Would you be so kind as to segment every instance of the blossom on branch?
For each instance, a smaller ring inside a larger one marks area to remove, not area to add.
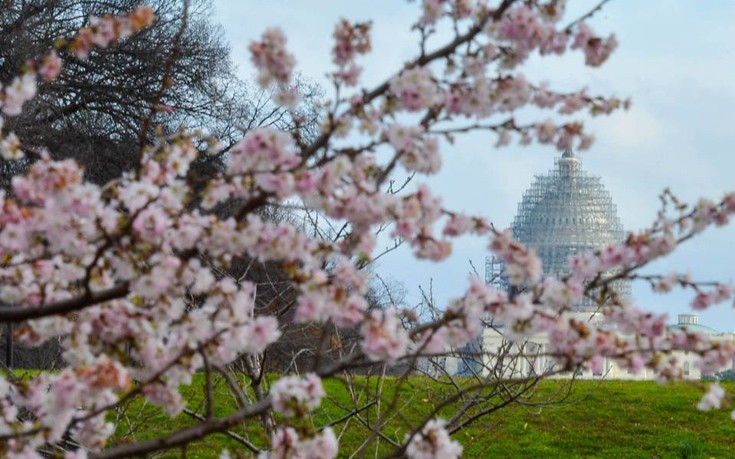
[[[284,85],[291,83],[292,73],[296,63],[294,56],[286,50],[286,37],[282,30],[278,28],[268,28],[263,35],[261,41],[251,43],[249,47],[251,54],[251,58],[253,63],[259,71],[258,81],[262,87],[267,87],[270,83],[275,82]]]
[[[458,442],[451,440],[448,433],[445,428],[445,421],[441,419],[434,419],[427,422],[421,430],[412,437],[405,452],[410,459],[455,459],[461,456],[463,448]]]

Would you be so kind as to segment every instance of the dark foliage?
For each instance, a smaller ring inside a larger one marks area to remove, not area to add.
[[[15,131],[28,149],[46,147],[54,157],[73,158],[85,166],[87,179],[100,184],[108,182],[136,164],[143,127],[165,79],[170,82],[159,102],[167,109],[156,111],[146,135],[150,138],[184,127],[200,129],[217,137],[227,147],[237,141],[245,130],[265,124],[275,124],[286,129],[293,127],[293,120],[283,109],[273,104],[269,93],[253,91],[235,76],[221,27],[211,22],[211,3],[207,0],[191,0],[179,46],[174,50],[175,39],[184,21],[183,0],[0,0],[0,82],[7,83],[15,76],[29,58],[37,57],[48,51],[58,37],[67,37],[88,23],[90,16],[126,13],[142,3],[150,4],[156,10],[157,20],[154,26],[108,49],[93,51],[86,61],[67,57],[62,73],[56,82],[40,85],[38,97],[24,110],[23,116],[6,120],[6,129]],[[206,176],[222,167],[221,158],[205,157],[194,169]],[[0,179],[6,187],[13,174],[18,173],[27,163],[0,166]],[[302,110],[307,125],[315,123],[314,111]],[[315,90],[302,85],[305,89],[307,104]]]

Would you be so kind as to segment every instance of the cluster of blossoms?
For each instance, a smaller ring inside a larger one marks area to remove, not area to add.
[[[303,458],[326,459],[331,459],[337,456],[338,448],[337,438],[330,426],[316,432],[298,432],[295,428],[285,425],[275,430],[271,437],[271,452],[264,452],[259,455],[259,459],[299,459]],[[274,383],[269,392],[274,410],[287,418],[306,418],[311,410],[319,406],[323,397],[326,395],[320,378],[311,372],[303,377],[295,376],[285,376],[279,379]]]
[[[441,166],[441,157],[439,151],[439,141],[434,137],[430,137],[423,134],[419,128],[411,126],[404,126],[397,124],[389,125],[386,135],[390,144],[394,147],[400,156],[400,163],[409,171],[414,171],[426,174],[432,174],[438,172]]]
[[[522,61],[526,59],[532,51],[538,49],[542,55],[547,54],[563,54],[572,39],[571,49],[581,49],[585,54],[585,64],[596,67],[604,63],[617,46],[617,41],[614,35],[604,38],[597,36],[593,30],[584,22],[577,23],[573,27],[559,30],[555,26],[562,17],[565,1],[552,3],[546,8],[535,8],[528,4],[523,3],[512,6],[500,22],[491,24],[491,31],[501,40],[511,42],[515,45],[512,53],[506,57],[514,62]]]
[[[271,442],[272,451],[262,453],[257,457],[260,459],[331,459],[337,456],[338,450],[338,442],[333,430],[328,427],[310,437],[304,438],[299,437],[298,432],[289,426],[284,428],[280,428],[273,434]]]
[[[320,133],[307,145],[300,137],[268,127],[250,131],[229,151],[227,168],[199,192],[189,170],[205,139],[181,131],[142,149],[138,168],[102,188],[84,181],[83,172],[73,161],[55,161],[43,152],[25,176],[13,178],[11,191],[0,193],[0,300],[9,306],[0,310],[0,321],[18,323],[16,336],[29,347],[60,338],[67,367],[54,374],[41,374],[25,384],[0,377],[0,438],[12,440],[0,448],[7,457],[40,457],[35,451],[71,437],[82,446],[73,458],[104,447],[114,428],[104,415],[121,401],[138,395],[176,415],[186,407],[179,390],[199,371],[220,368],[246,356],[260,355],[281,338],[283,322],[271,311],[257,307],[257,284],[226,274],[238,257],[279,265],[297,294],[292,320],[352,329],[361,339],[354,353],[302,377],[286,376],[275,382],[267,395],[233,415],[236,422],[274,410],[286,420],[272,430],[270,450],[261,458],[335,458],[338,444],[332,428],[307,431],[288,423],[303,420],[325,395],[321,380],[355,364],[388,363],[464,345],[481,335],[483,318],[491,316],[506,324],[509,339],[520,342],[538,332],[549,336],[549,353],[567,371],[583,364],[597,369],[605,356],[634,371],[654,367],[663,378],[682,377],[677,361],[666,357],[676,349],[700,354],[702,370],[718,369],[733,360],[735,349],[693,333],[665,334],[665,316],[645,313],[621,298],[604,308],[602,324],[581,321],[570,312],[580,298],[672,251],[678,243],[712,225],[723,225],[735,211],[735,194],[717,203],[702,201],[688,214],[631,237],[623,243],[573,258],[566,279],[542,278],[542,265],[537,255],[481,219],[443,209],[441,199],[422,183],[402,194],[384,192],[396,164],[412,173],[433,174],[442,166],[438,139],[474,129],[491,128],[505,145],[516,132],[526,144],[532,138],[564,148],[578,140],[585,147],[592,141],[576,121],[558,127],[551,121],[518,125],[513,114],[530,105],[571,113],[607,113],[626,105],[619,100],[558,92],[530,82],[514,69],[532,53],[563,53],[570,46],[583,51],[588,65],[600,65],[615,47],[614,36],[602,41],[582,22],[559,29],[563,1],[541,6],[531,2],[503,2],[504,8],[493,10],[479,2],[424,0],[418,25],[424,35],[443,20],[470,25],[440,52],[423,54],[374,90],[356,90],[331,104]],[[466,293],[451,303],[437,320],[414,326],[394,308],[370,310],[367,303],[368,277],[360,268],[373,257],[377,231],[388,226],[420,259],[443,260],[451,253],[451,239],[469,233],[490,237],[490,248],[504,262],[512,295],[473,279]],[[151,11],[143,7],[126,16],[97,18],[58,48],[83,58],[96,46],[106,47],[152,22]],[[289,85],[296,64],[282,31],[272,28],[249,47],[262,84]],[[335,28],[333,55],[338,82],[356,86],[360,70],[354,59],[370,50],[369,24],[342,22]],[[40,80],[51,81],[61,72],[61,58],[53,51],[5,86],[1,97],[4,115],[17,115],[36,94]],[[332,239],[312,237],[292,222],[268,222],[257,210],[292,199],[349,228]],[[453,458],[462,454],[441,420],[427,420],[422,429],[404,440],[405,453],[412,458]],[[721,285],[698,294],[693,307],[702,308],[733,297],[733,288]],[[0,150],[6,160],[22,157],[22,141],[9,132],[1,138]],[[724,394],[714,385],[699,408],[718,407]],[[343,148],[342,144],[355,128],[370,141]],[[661,291],[682,280],[661,280]],[[163,447],[160,441],[139,454]],[[496,123],[486,121],[497,116],[510,117]],[[388,146],[387,160],[377,151]]]
[[[731,284],[718,284],[714,290],[703,292],[701,291],[697,293],[691,304],[692,309],[699,310],[704,310],[715,304],[726,302],[732,298],[735,291],[735,287]]]
[[[552,53],[559,54],[563,53],[566,49],[569,34],[567,30],[557,30],[555,25],[561,18],[561,14],[543,14],[541,10],[529,7],[523,3],[510,8],[501,21],[492,25],[492,33],[496,33],[500,40],[511,42],[515,44],[513,59],[517,61],[526,59],[531,52],[538,49],[544,54]],[[560,11],[564,3],[557,3],[556,8]]]
[[[368,304],[364,296],[369,288],[365,273],[357,271],[352,263],[344,258],[335,261],[335,266],[331,273],[318,269],[311,269],[308,278],[301,286],[301,293],[295,314],[294,320],[298,322],[324,322],[330,320],[339,327],[351,327],[355,326],[363,321],[368,308]]]
[[[30,100],[36,95],[37,87],[36,75],[32,72],[28,72],[19,77],[16,77],[11,84],[4,88],[4,99],[2,105],[2,110],[6,115],[13,116],[20,114],[24,103]],[[5,159],[14,159],[8,158]]]
[[[406,70],[390,82],[390,90],[396,97],[400,106],[408,111],[420,111],[429,107],[440,101],[440,92],[439,88],[433,79],[433,73],[427,68],[421,67]]]
[[[452,19],[460,20],[469,18],[476,10],[476,4],[470,0],[424,0],[422,3],[422,15],[417,24],[422,27],[431,26],[435,24],[444,16],[449,15]]]
[[[396,97],[387,108],[393,112],[418,112],[429,109],[438,114],[444,111],[449,117],[488,118],[499,113],[512,113],[529,104],[548,109],[558,106],[559,113],[570,114],[587,108],[592,115],[611,113],[615,110],[629,107],[630,102],[618,99],[592,96],[583,91],[572,93],[561,93],[550,90],[547,83],[533,84],[520,74],[510,72],[536,49],[542,54],[564,52],[569,42],[574,38],[573,49],[581,49],[589,56],[594,55],[595,64],[604,62],[612,49],[613,37],[604,40],[594,35],[584,21],[559,30],[558,25],[564,9],[564,2],[556,2],[540,7],[524,3],[514,3],[496,20],[489,20],[495,12],[484,7],[465,1],[454,2],[433,0],[423,2],[424,14],[419,22],[420,28],[435,24],[444,17],[460,20],[481,17],[486,21],[486,27],[472,38],[484,36],[488,39],[486,43],[478,43],[461,56],[461,66],[449,59],[443,73],[428,66],[410,65],[389,81],[390,93]],[[542,143],[552,143],[562,150],[576,143],[581,150],[591,146],[594,137],[584,132],[581,123],[573,122],[558,126],[550,120],[537,125],[519,126],[512,118],[502,123],[485,127],[495,131],[498,136],[497,145],[506,145],[512,141],[514,131],[518,134],[521,144],[529,144],[534,136]],[[367,36],[369,30],[365,24],[342,21],[335,31],[335,45],[333,55],[341,70],[336,75],[338,80],[355,85],[360,72],[353,66],[347,71],[344,66],[355,53],[358,43],[369,43]],[[349,126],[355,114],[369,131],[374,130],[376,112],[368,109],[362,95],[357,94],[355,108],[338,120],[329,120],[333,126]],[[449,127],[436,130],[446,135],[467,130],[463,127]],[[495,66],[500,72],[497,76],[489,77],[487,72]],[[609,44],[601,47],[597,43]]]
[[[370,23],[361,23],[353,24],[342,18],[335,28],[333,35],[335,42],[334,46],[332,50],[333,62],[337,65],[339,69],[334,75],[337,80],[342,82],[348,86],[355,86],[362,71],[361,67],[355,64],[355,58],[360,54],[367,54],[371,49],[371,42],[369,33],[370,27]]]
[[[382,311],[372,311],[366,319],[361,328],[361,332],[363,336],[362,348],[366,355],[373,360],[394,363],[400,358],[406,355],[408,344],[408,336],[403,327],[397,312],[394,308]]]
[[[445,428],[445,422],[440,419],[437,419],[428,421],[421,431],[413,436],[407,446],[406,453],[413,459],[455,459],[461,456],[463,448],[459,443],[451,439]]]
[[[131,36],[138,31],[151,25],[155,18],[153,10],[149,7],[139,7],[128,14],[124,16],[119,17],[108,15],[101,17],[91,17],[89,21],[90,26],[81,29],[78,33],[71,41],[69,48],[75,55],[82,58],[87,57],[94,47],[105,48],[117,41],[127,38]]]
[[[290,376],[281,378],[275,382],[270,391],[271,396],[274,409],[282,415],[291,417],[303,412],[305,410],[311,410],[317,407],[321,403],[321,399],[326,395],[322,386],[321,379],[313,374],[308,374],[304,377]]]
[[[594,66],[599,66],[607,60],[610,55],[617,47],[618,43],[616,37],[612,35],[605,39],[596,36],[590,27],[583,23],[578,26],[578,33],[575,35],[572,49],[582,48],[585,53],[585,61],[587,65]]]
[[[287,52],[285,47],[286,43],[286,37],[280,29],[276,28],[270,28],[264,34],[260,42],[253,42],[249,47],[254,65],[258,68],[260,72],[258,78],[261,85],[266,86],[272,82],[276,82],[283,85],[287,84],[291,81],[292,73],[296,63],[293,55]]]
[[[708,411],[712,409],[719,409],[726,392],[724,390],[719,384],[715,383],[710,385],[707,393],[703,397],[697,405],[697,408],[702,411]]]
[[[490,244],[490,248],[506,266],[506,273],[510,284],[516,286],[537,284],[542,275],[542,265],[540,260],[533,249],[527,249],[513,240],[510,231],[495,234]]]
[[[104,357],[99,357],[94,363],[76,370],[67,369],[58,374],[43,374],[34,379],[28,386],[20,388],[10,384],[5,378],[0,378],[0,398],[2,398],[2,418],[0,418],[0,435],[7,435],[12,433],[17,422],[18,408],[22,407],[29,411],[39,420],[40,426],[44,431],[45,437],[32,437],[29,442],[12,442],[4,452],[7,457],[37,457],[34,449],[43,447],[47,442],[55,443],[62,441],[70,421],[76,417],[77,421],[74,430],[74,438],[86,448],[96,449],[104,445],[106,439],[113,431],[114,425],[105,421],[104,409],[116,400],[116,393],[128,389],[131,382],[130,374],[119,364]],[[32,424],[27,422],[26,428],[33,428]]]

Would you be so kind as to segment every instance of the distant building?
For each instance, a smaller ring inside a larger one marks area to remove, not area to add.
[[[563,276],[569,273],[568,261],[570,256],[624,241],[626,234],[618,217],[616,207],[599,177],[590,175],[581,169],[581,161],[570,149],[554,162],[554,167],[547,175],[537,175],[530,188],[524,193],[511,227],[515,239],[536,251],[541,259],[545,275]],[[491,318],[491,326],[485,328],[482,336],[458,353],[458,357],[447,360],[447,370],[456,374],[491,373],[504,378],[521,377],[555,371],[553,358],[547,357],[548,337],[541,335],[533,337],[523,344],[512,344],[505,338],[503,324],[493,323]],[[596,373],[580,369],[575,376],[580,378],[655,379],[655,373],[648,368],[634,374],[605,359]],[[703,333],[714,339],[735,340],[733,333],[722,333],[698,323],[698,316],[694,314],[681,314],[676,325],[670,325],[667,332],[690,332]],[[575,306],[577,319],[595,324],[603,320],[602,314],[596,313],[597,303],[589,298]],[[486,261],[486,282],[493,283],[500,288],[507,288],[502,263],[489,257]],[[679,352],[674,355],[683,367],[685,378],[698,379],[703,376],[695,363],[695,356]],[[613,286],[619,295],[628,295],[630,288],[628,282],[620,282]],[[572,377],[571,372],[560,377]]]
[[[670,333],[679,333],[683,332],[690,333],[699,333],[705,335],[710,339],[720,341],[735,341],[735,333],[731,332],[722,332],[706,326],[699,324],[699,315],[692,313],[687,314],[679,314],[677,324],[669,326],[666,330]],[[699,368],[695,364],[697,355],[681,352],[676,353],[677,358],[682,364],[685,378],[690,379],[699,379],[703,376]]]
[[[563,276],[569,273],[568,261],[571,256],[623,241],[626,235],[617,213],[617,208],[600,177],[591,175],[581,169],[581,160],[569,148],[554,163],[554,168],[545,175],[536,175],[532,184],[524,193],[511,227],[514,239],[535,250],[542,262],[544,275]],[[505,287],[501,264],[491,258],[486,261],[486,282],[493,282],[502,288]],[[586,299],[576,307],[581,310],[596,310],[596,302]],[[629,284],[622,282],[615,285],[619,294],[629,294]]]
[[[492,371],[503,378],[522,377],[537,374],[542,374],[546,371],[555,369],[553,358],[545,356],[549,337],[542,335],[533,337],[523,344],[511,344],[504,338],[502,327],[486,329],[482,337],[482,348],[487,355],[503,355],[502,361],[489,356],[484,359],[482,373],[486,374]],[[612,360],[604,359],[600,370],[596,373],[586,369],[578,372],[575,376],[582,379],[599,379],[652,380],[656,378],[656,371],[646,368],[634,375],[630,370],[618,367]],[[667,333],[700,333],[713,340],[735,341],[735,332],[722,332],[700,324],[698,314],[679,314],[677,323],[667,327]],[[696,364],[697,356],[687,352],[677,351],[672,354],[680,364],[685,379],[697,380],[705,376]],[[579,320],[589,320],[592,324],[601,322],[602,318],[599,314],[580,312],[576,314]],[[571,377],[572,373],[560,374],[559,377]]]

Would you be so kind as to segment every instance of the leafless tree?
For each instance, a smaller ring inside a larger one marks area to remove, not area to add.
[[[110,48],[93,51],[86,60],[68,59],[58,80],[40,86],[39,95],[21,117],[8,119],[5,127],[16,132],[27,146],[45,146],[54,157],[72,157],[85,166],[87,179],[103,184],[134,166],[142,137],[175,131],[181,127],[203,129],[224,143],[225,151],[241,137],[244,130],[264,125],[275,125],[283,129],[291,129],[297,126],[287,111],[272,102],[272,93],[254,89],[236,77],[221,27],[212,21],[210,0],[192,0],[185,16],[181,0],[0,0],[0,81],[7,82],[16,74],[26,61],[47,51],[58,38],[70,36],[74,31],[87,24],[91,16],[125,13],[141,3],[151,4],[156,11],[157,20],[154,26]],[[304,110],[299,109],[300,127],[307,135],[315,119],[314,111],[308,109],[310,98],[318,88],[298,82],[304,94]],[[221,158],[202,158],[194,170],[205,175],[213,168],[221,167]],[[7,186],[9,179],[24,164],[0,165],[0,184]]]

